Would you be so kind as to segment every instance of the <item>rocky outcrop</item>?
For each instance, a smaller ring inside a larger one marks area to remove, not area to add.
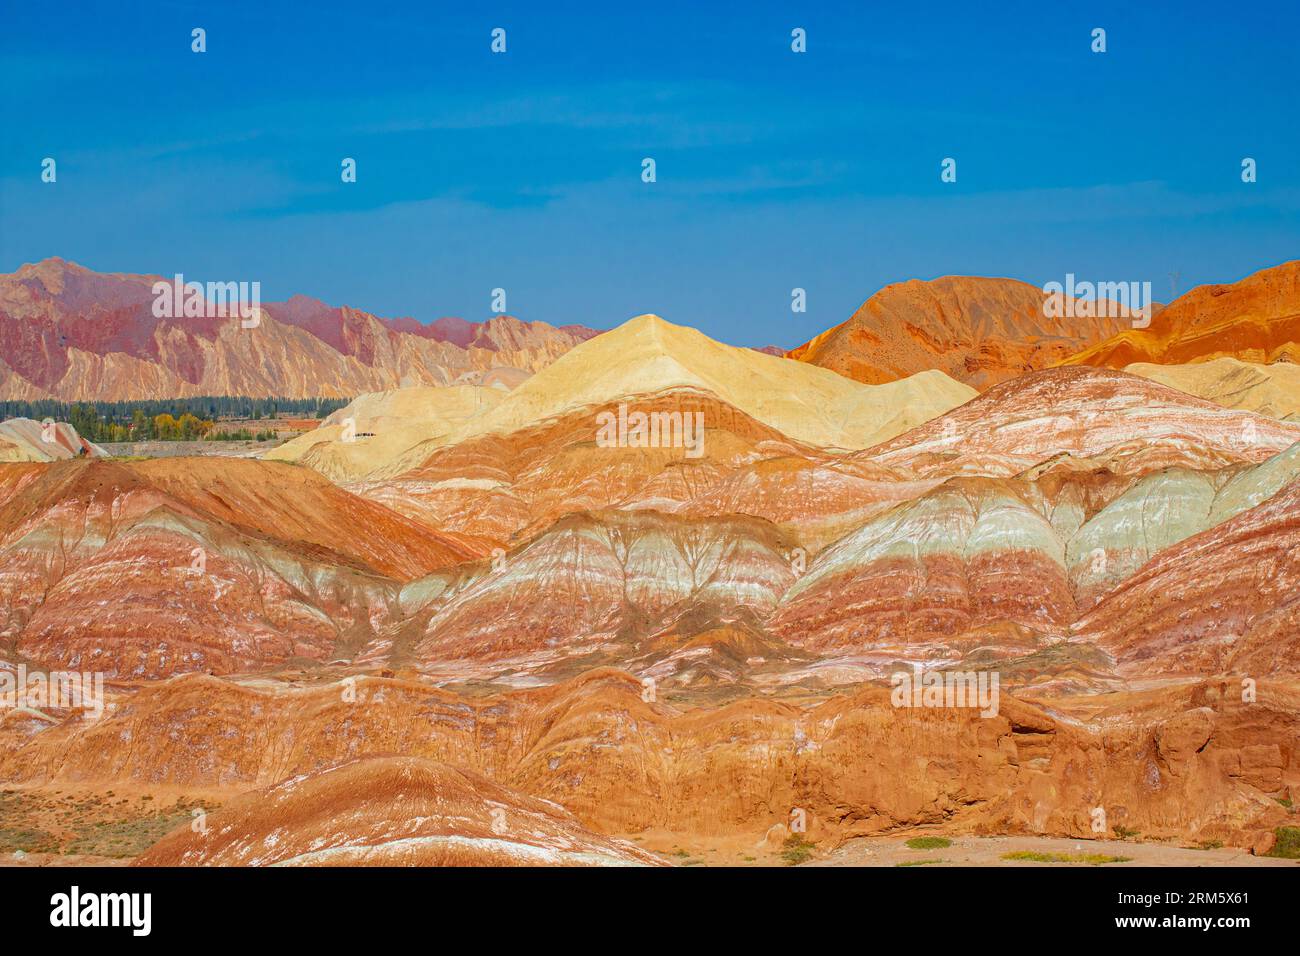
[[[0,685],[24,667],[101,672],[110,684],[102,717],[39,700],[0,709],[0,782],[34,788],[150,787],[219,799],[205,835],[184,828],[144,859],[157,864],[648,862],[650,858],[598,834],[777,835],[798,809],[818,843],[924,825],[966,832],[1093,836],[1099,813],[1110,831],[1261,847],[1300,782],[1296,745],[1300,706],[1300,426],[1265,415],[1262,403],[1207,400],[1116,369],[1068,365],[997,380],[1013,364],[1046,361],[1068,334],[1001,347],[1026,318],[1002,286],[950,290],[956,311],[924,331],[948,354],[947,320],[980,333],[955,350],[988,388],[980,395],[937,370],[872,387],[810,364],[723,345],[649,315],[553,357],[524,327],[454,323],[411,329],[293,299],[256,329],[129,329],[135,279],[118,276],[107,290],[73,267],[35,266],[0,290],[0,310],[31,308],[40,288],[70,309],[104,309],[75,334],[148,367],[206,375],[212,366],[160,359],[264,329],[304,362],[318,349],[388,376],[394,349],[421,363],[422,349],[494,352],[490,372],[461,384],[398,388],[365,395],[271,461],[252,459],[75,460],[0,464]],[[1002,696],[990,706],[901,705],[887,684],[899,672],[940,680],[998,677]],[[37,317],[3,358],[34,383],[69,356],[40,338],[57,311]],[[622,425],[633,410],[669,429],[656,440],[633,441]],[[880,348],[881,368],[925,353]],[[498,364],[509,352],[533,356],[512,369]]]
[[[573,349],[551,367],[525,381],[458,438],[487,433],[505,434],[580,409],[609,405],[628,398],[684,389],[709,394],[794,441],[822,447],[861,449],[891,437],[968,401],[976,392],[937,371],[923,371],[902,381],[876,386],[857,384],[818,368],[715,341],[697,331],[648,314],[631,319],[615,329]]]
[[[909,826],[939,825],[961,832],[1093,836],[1097,820],[1151,837],[1218,840],[1245,846],[1286,816],[1269,794],[1300,781],[1300,698],[1288,686],[1261,680],[1255,702],[1244,702],[1237,683],[1213,682],[1052,702],[1051,710],[1004,692],[994,716],[963,708],[898,708],[886,687],[865,687],[808,702],[755,698],[686,709],[646,698],[644,683],[624,673],[604,669],[549,687],[490,695],[453,693],[420,683],[372,678],[295,690],[243,687],[216,678],[188,677],[157,684],[126,699],[97,724],[75,718],[32,734],[18,713],[0,718],[0,778],[33,786],[51,782],[87,787],[161,785],[220,796],[288,782],[211,815],[207,850],[188,825],[145,860],[293,860],[317,839],[357,848],[340,854],[350,861],[366,859],[368,845],[396,843],[406,827],[444,833],[448,817],[482,837],[494,798],[504,806],[509,828],[513,799],[468,779],[465,802],[437,798],[448,772],[439,770],[407,786],[382,762],[371,784],[363,757],[402,754],[474,771],[512,790],[559,804],[596,833],[633,834],[656,827],[689,834],[761,834],[803,810],[810,838],[825,844]],[[334,786],[325,770],[341,764],[353,767]],[[379,858],[405,859],[399,846],[375,849]],[[429,824],[412,821],[414,805],[432,810]],[[265,837],[279,827],[286,847],[266,846]],[[333,820],[351,822],[328,835]],[[410,796],[392,801],[383,790]]]
[[[1047,519],[1009,489],[995,482],[955,481],[867,523],[819,554],[806,573],[787,590],[770,624],[773,633],[797,645],[825,651],[848,648],[904,657],[910,643],[963,634],[979,623],[992,620],[1007,621],[1050,632],[1062,630],[1074,618],[1074,603],[1065,569],[1063,548]]]
[[[595,866],[663,865],[658,858],[626,842],[614,841],[586,829],[558,805],[509,790],[473,772],[410,757],[372,757],[296,777],[243,796],[206,818],[203,829],[184,828],[167,837],[134,862],[138,866]]]
[[[431,441],[415,447],[403,459],[415,465],[399,471],[403,462],[348,486],[350,491],[448,531],[483,537],[505,547],[544,531],[565,514],[621,506],[633,510],[652,509],[671,511],[703,494],[734,470],[784,452],[801,457],[818,454],[707,392],[681,388],[630,398],[630,406],[645,416],[676,416],[691,423],[695,448],[667,441],[650,448],[597,442],[600,421],[618,418],[621,402],[577,409],[503,435],[484,434],[450,444]]]
[[[410,650],[413,660],[424,669],[463,671],[467,662],[508,658],[532,665],[575,658],[621,646],[623,652],[664,629],[686,626],[688,636],[719,622],[761,622],[772,613],[781,594],[793,579],[788,542],[765,521],[737,516],[715,519],[685,519],[654,513],[613,511],[569,516],[526,545],[500,557],[478,572],[440,593],[436,600],[413,616],[419,631]]]

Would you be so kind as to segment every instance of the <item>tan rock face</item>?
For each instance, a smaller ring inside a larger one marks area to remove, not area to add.
[[[843,450],[865,448],[965,402],[975,392],[934,371],[882,386],[860,385],[821,369],[712,341],[701,334],[647,314],[574,349],[563,361],[506,392],[493,389],[405,389],[362,397],[315,430],[264,454],[269,459],[298,461],[376,501],[436,526],[499,544],[540,532],[566,512],[611,506],[676,510],[741,465],[758,464],[783,450],[814,465]],[[833,482],[857,484],[839,497],[866,490],[877,505],[898,498],[883,482],[867,490],[854,477],[883,471],[863,464],[834,477],[829,469],[818,473]],[[638,441],[627,424],[637,417],[656,425],[648,440]],[[824,541],[847,528],[844,520],[833,520],[818,535]],[[347,440],[345,419],[350,420],[355,440]]]
[[[949,276],[931,281],[912,280],[887,286],[867,300],[848,321],[825,332],[789,353],[791,358],[828,368],[861,382],[876,384],[893,381],[927,369],[938,369],[953,378],[981,390],[1024,373],[1054,365],[1088,345],[1099,342],[1129,325],[1131,319],[1049,317],[1045,308],[1047,297],[1040,288],[1012,279]]]
[[[358,480],[378,471],[404,470],[419,461],[406,461],[420,445],[446,442],[469,422],[481,416],[503,399],[506,387],[460,386],[415,386],[360,396],[343,408],[331,413],[318,427],[268,451],[262,457],[268,460],[299,462],[339,483]]]
[[[717,342],[696,331],[648,314],[631,319],[610,332],[575,348],[553,367],[523,383],[476,426],[476,432],[505,433],[578,408],[603,405],[622,398],[682,388],[708,393],[797,442],[846,449],[864,448],[895,435],[967,401],[976,393],[940,372],[929,370],[886,385],[865,386],[808,365]]]
[[[409,385],[490,384],[502,368],[534,372],[597,332],[579,327],[556,327],[499,316],[485,323],[425,326],[410,320],[385,320],[349,307],[333,308],[300,295],[284,303],[265,303],[256,328],[244,328],[239,317],[156,318],[153,313],[153,276],[99,274],[62,260],[48,260],[0,277],[0,399],[29,400],[51,397],[66,401],[116,401],[208,395],[297,398],[346,397]]]

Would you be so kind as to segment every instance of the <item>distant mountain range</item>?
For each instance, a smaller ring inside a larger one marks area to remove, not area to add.
[[[0,400],[126,401],[216,394],[291,398],[348,397],[400,387],[491,384],[493,370],[503,370],[515,380],[546,367],[576,345],[601,333],[579,325],[556,326],[499,315],[481,323],[448,316],[426,324],[411,318],[382,318],[351,306],[334,307],[304,295],[264,304],[256,328],[244,328],[238,317],[155,317],[153,284],[171,277],[98,273],[55,257],[0,276]],[[1257,272],[1236,285],[1197,287],[1166,308],[1156,302],[1149,327],[1140,328],[1125,316],[1051,316],[1042,289],[1014,279],[952,276],[890,284],[866,300],[850,318],[789,352],[788,356],[867,384],[882,384],[934,369],[979,391],[1024,373],[1066,363],[1124,367],[1132,363],[1182,363],[1227,356],[1254,363],[1293,360],[1300,331],[1300,261]],[[753,351],[781,355],[771,344]]]
[[[931,281],[912,280],[889,285],[868,299],[850,318],[790,352],[790,357],[822,366],[868,384],[889,381],[926,369],[937,369],[980,390],[1022,374],[1060,364],[1080,364],[1120,368],[1136,363],[1190,363],[1228,356],[1249,363],[1296,361],[1300,348],[1300,263],[1300,259],[1262,270],[1236,283],[1195,287],[1167,306],[1153,302],[1149,322],[1103,309],[1072,310],[1073,316],[1050,317],[1043,289],[1013,279],[947,276]]]
[[[557,327],[501,315],[480,323],[447,317],[426,325],[409,318],[385,319],[352,307],[335,307],[299,294],[281,303],[264,303],[256,328],[243,328],[239,317],[156,318],[152,285],[172,277],[98,273],[54,257],[0,277],[0,399],[10,400],[119,401],[212,394],[286,398],[341,397],[412,385],[479,384],[486,373],[499,368],[534,372],[598,331],[578,326]]]

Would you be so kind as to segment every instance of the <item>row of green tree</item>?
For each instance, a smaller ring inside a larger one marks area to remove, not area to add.
[[[74,403],[91,406],[99,416],[107,420],[124,423],[132,420],[135,410],[140,409],[149,418],[166,413],[178,418],[185,413],[212,420],[231,419],[269,420],[283,414],[304,418],[322,418],[347,404],[348,398],[252,398],[240,396],[197,396],[185,398],[114,402],[101,401]],[[0,413],[4,418],[23,417],[41,420],[47,417],[62,421],[68,421],[73,404],[54,400],[0,402]]]
[[[142,409],[136,409],[130,422],[125,424],[102,418],[91,406],[74,404],[70,409],[67,419],[80,434],[94,442],[165,441],[192,441],[196,440],[225,441],[249,440],[266,441],[278,437],[274,429],[251,430],[247,428],[219,429],[213,420],[200,418],[187,412],[176,417],[167,412],[149,418]]]
[[[274,420],[281,414],[305,418],[322,418],[346,404],[345,399],[257,399],[242,397],[207,396],[191,398],[129,402],[102,402],[66,403],[50,400],[0,402],[0,420],[15,417],[24,417],[40,421],[47,419],[70,422],[81,435],[94,442],[117,442],[150,440],[181,441],[203,438],[210,440],[270,440],[277,436],[273,429],[251,429],[216,430],[216,421],[224,419]]]

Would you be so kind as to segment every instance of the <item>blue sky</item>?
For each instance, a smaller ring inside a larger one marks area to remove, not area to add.
[[[95,269],[261,282],[266,301],[301,292],[391,316],[488,318],[493,288],[506,289],[508,310],[521,318],[609,327],[647,310],[737,344],[794,346],[844,318],[888,282],[950,274],[1008,275],[1038,284],[1053,280],[1152,281],[1157,299],[1168,299],[1173,271],[1181,287],[1236,278],[1300,255],[1300,97],[1294,71],[1298,3],[782,3],[512,4],[370,3],[83,3],[8,5],[0,38],[0,272],[55,254]],[[340,182],[341,158],[357,159],[358,182]],[[1258,183],[1241,183],[1242,157],[1258,161]],[[791,288],[807,289],[807,313],[790,312]],[[492,28],[507,30],[507,53],[489,52]],[[190,30],[207,29],[207,53],[192,54]],[[1107,53],[1090,52],[1092,28],[1107,29]],[[790,51],[792,28],[806,28],[808,53]],[[41,183],[41,160],[57,159],[58,182]],[[957,159],[957,183],[940,182],[943,158]],[[641,182],[642,158],[655,158],[658,182]]]

